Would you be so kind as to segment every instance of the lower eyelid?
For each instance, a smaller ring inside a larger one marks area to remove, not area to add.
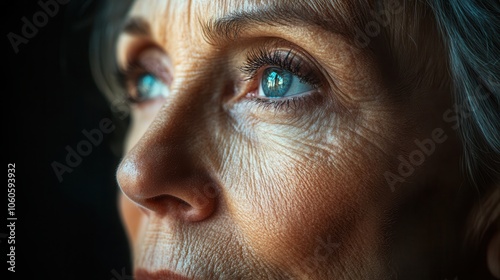
[[[151,100],[159,98],[164,98],[170,89],[168,85],[161,79],[148,72],[144,72],[140,74],[137,74],[134,78],[130,78],[127,85],[127,89],[128,101],[133,104],[146,103]],[[141,97],[140,88],[141,79],[146,78],[144,77],[148,75],[152,76],[155,79],[153,83],[149,85],[149,94],[153,94],[151,96]],[[161,94],[157,93],[160,88],[161,90]]]
[[[293,95],[276,98],[277,97],[271,97],[259,96],[255,95],[249,96],[249,99],[257,99],[275,101],[284,100],[288,99],[301,98],[307,98],[307,96],[319,93],[317,89],[313,89],[308,91],[303,92]]]
[[[254,97],[248,100],[259,107],[259,109],[270,110],[277,112],[295,113],[301,109],[308,108],[308,104],[309,104],[308,100],[312,98],[312,95],[316,95],[314,91],[310,92],[291,97],[286,98],[272,99],[270,98]]]

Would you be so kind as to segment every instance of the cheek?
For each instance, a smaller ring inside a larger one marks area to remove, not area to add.
[[[119,209],[123,225],[124,225],[131,248],[135,248],[137,244],[139,234],[141,225],[145,216],[143,212],[131,201],[124,195],[120,193],[119,198]]]
[[[148,128],[154,120],[156,116],[165,102],[164,98],[158,98],[143,104],[138,105],[133,105],[131,111],[131,124],[126,136],[124,149],[125,154],[129,152],[138,142],[143,136],[146,132]]]
[[[139,141],[144,135],[163,105],[164,100],[159,99],[150,102],[144,105],[140,108],[131,108],[131,124],[125,139],[124,154],[127,154]],[[138,240],[142,226],[145,222],[146,216],[135,203],[130,200],[123,193],[119,193],[119,210],[123,224],[124,224],[131,247],[134,248],[138,245]]]
[[[384,182],[382,176],[384,167],[383,162],[384,153],[368,148],[364,137],[352,131],[337,129],[328,129],[316,130],[311,127],[307,131],[289,126],[264,125],[260,124],[252,128],[258,139],[253,139],[247,143],[236,139],[234,146],[247,147],[232,153],[228,160],[234,162],[224,178],[238,177],[239,180],[227,182],[230,213],[255,253],[262,259],[279,266],[286,266],[288,270],[303,269],[304,265],[314,259],[321,260],[319,264],[331,266],[331,260],[341,255],[345,258],[353,257],[353,246],[363,245],[365,250],[377,251],[376,247],[379,241],[382,216],[388,196],[382,199],[380,190]]]

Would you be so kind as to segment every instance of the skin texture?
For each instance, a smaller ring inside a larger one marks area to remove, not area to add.
[[[442,114],[452,107],[450,90],[444,77],[444,57],[434,45],[432,58],[428,46],[395,50],[400,36],[376,36],[367,48],[357,47],[353,30],[328,30],[315,24],[269,23],[245,25],[235,37],[225,38],[210,32],[213,21],[235,13],[270,5],[274,2],[238,1],[155,1],[137,0],[127,18],[136,18],[136,30],[122,33],[117,44],[117,58],[121,69],[138,62],[143,72],[152,73],[170,88],[165,96],[131,105],[132,121],[126,140],[126,153],[117,173],[118,181],[123,192],[120,196],[120,209],[134,255],[134,268],[151,272],[168,270],[189,278],[212,279],[435,279],[437,266],[450,278],[455,264],[451,257],[457,240],[450,236],[459,231],[453,199],[462,180],[458,159],[460,152],[451,124],[443,119]],[[240,71],[250,53],[262,46],[272,50],[293,50],[321,82],[321,86],[285,107],[267,106],[253,100],[264,66],[250,79]],[[442,129],[446,138],[410,175],[391,187],[384,173],[398,174],[401,159],[418,149],[414,140],[431,139],[435,129]],[[337,1],[335,7],[345,20],[357,18],[353,11],[371,11],[368,5],[360,8],[348,1]],[[436,32],[426,30],[426,36],[412,36],[419,44]],[[398,32],[394,21],[384,32]],[[364,28],[363,21],[353,21],[352,25]],[[433,63],[433,67],[422,66],[425,59]],[[418,60],[408,61],[410,50]],[[133,97],[133,77],[128,85]],[[404,69],[402,74],[395,74],[393,69]],[[322,7],[318,0],[314,7]]]

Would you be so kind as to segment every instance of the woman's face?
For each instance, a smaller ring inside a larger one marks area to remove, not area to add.
[[[118,180],[123,193],[120,198],[120,208],[133,250],[137,279],[151,279],[177,275],[200,279],[388,279],[406,272],[429,273],[433,252],[427,247],[436,244],[432,221],[434,217],[446,218],[446,199],[437,202],[437,197],[455,184],[456,161],[452,153],[455,141],[441,115],[449,108],[449,92],[430,83],[407,81],[394,73],[394,53],[379,47],[390,37],[382,34],[391,28],[380,21],[380,34],[365,35],[371,46],[362,47],[359,31],[366,30],[358,14],[370,14],[370,6],[357,6],[351,1],[260,1],[156,1],[138,0],[133,5],[117,48],[118,61],[124,71],[132,105],[132,123],[126,140],[126,154],[118,170]],[[396,19],[402,8],[392,4],[389,19]],[[419,158],[407,158],[412,151],[424,151],[422,145],[429,149]],[[413,63],[404,70],[412,72]],[[416,207],[406,212],[408,204]]]

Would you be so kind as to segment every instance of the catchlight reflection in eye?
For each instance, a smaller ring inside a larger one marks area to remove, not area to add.
[[[168,94],[169,90],[167,86],[155,76],[151,74],[143,74],[137,81],[137,96],[134,97],[135,100],[141,101],[145,101],[153,99],[160,97],[164,97]]]
[[[277,98],[297,95],[306,92],[310,91],[314,89],[314,87],[307,83],[301,81],[300,78],[288,71],[280,68],[275,67],[271,67],[264,70],[261,83],[259,92],[259,96],[262,96],[270,98]]]

